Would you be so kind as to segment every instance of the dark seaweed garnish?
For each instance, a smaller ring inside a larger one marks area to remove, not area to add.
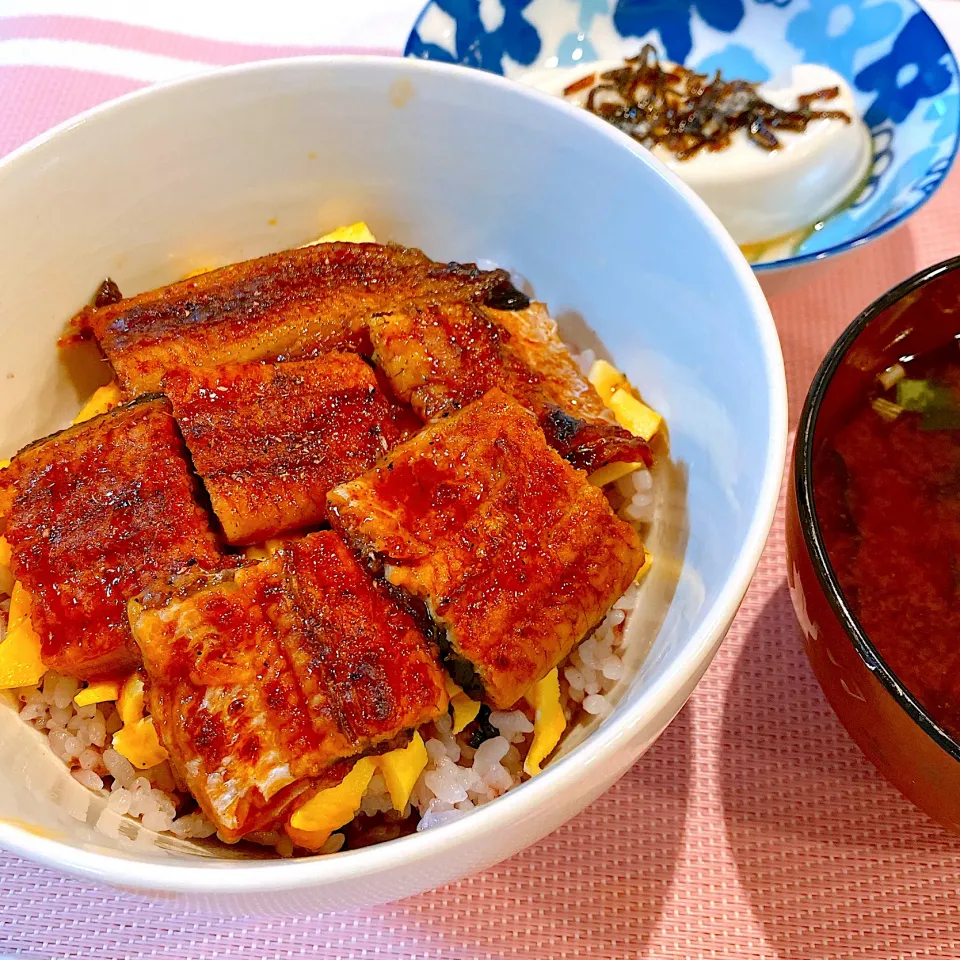
[[[472,698],[478,698],[484,695],[484,691],[482,683],[472,664],[453,653],[443,634],[443,641],[439,644],[444,665],[452,680]]]
[[[661,66],[654,46],[647,43],[636,57],[627,59],[622,67],[602,73],[596,83],[596,74],[578,79],[564,90],[564,95],[571,96],[591,86],[585,105],[587,109],[649,148],[660,144],[682,160],[691,158],[701,150],[719,151],[727,147],[737,129],[745,129],[751,141],[764,150],[779,150],[780,143],[775,131],[803,132],[811,121],[828,118],[850,123],[852,118],[845,111],[815,109],[810,105],[816,101],[830,101],[839,95],[839,87],[822,89],[798,97],[798,106],[792,110],[781,109],[760,97],[755,84],[740,80],[725,81],[718,70],[712,79],[679,65]]]
[[[467,742],[472,749],[477,749],[484,742],[500,735],[500,730],[489,721],[491,711],[488,705],[482,703],[476,719],[473,723]]]

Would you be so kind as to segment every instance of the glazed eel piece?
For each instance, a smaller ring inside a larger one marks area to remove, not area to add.
[[[370,353],[366,327],[368,318],[418,302],[472,302],[513,309],[529,303],[503,270],[480,270],[474,264],[437,263],[417,249],[391,244],[331,242],[289,250],[219,268],[136,296],[117,300],[115,293],[80,311],[71,322],[71,333],[64,339],[93,338],[112,367],[121,388],[128,397],[158,390],[165,373],[178,366],[213,366],[258,360],[309,357],[335,348]]]
[[[228,542],[235,545],[256,543],[304,528],[318,526],[326,517],[326,493],[335,485],[360,474],[420,424],[408,406],[398,403],[378,380],[376,372],[357,354],[333,352],[309,359],[282,363],[227,364],[219,367],[182,367],[165,375],[162,388],[173,405],[173,411]]]
[[[163,581],[194,568],[217,569],[229,562],[219,548],[207,514],[198,501],[199,487],[189,467],[187,452],[166,398],[146,397],[33,443],[19,453],[0,475],[0,501],[8,501],[3,533],[11,549],[11,566],[16,579],[31,598],[30,621],[40,637],[43,663],[59,673],[84,679],[123,675],[138,665],[141,655],[132,640],[126,614],[126,601],[157,579]]]
[[[415,728],[447,711],[445,680],[434,648],[407,613],[355,560],[335,532],[323,531],[284,544],[268,559],[233,571],[184,577],[169,587],[149,590],[128,605],[133,635],[142,653],[150,712],[175,769],[223,839],[230,842],[275,823],[294,802],[343,776],[351,766],[343,762],[365,752],[376,752],[404,742]]]
[[[606,419],[603,401],[576,364],[542,302],[507,311],[476,302],[409,304],[396,313],[375,315],[369,322],[374,362],[382,369],[396,395],[428,422],[453,413],[497,387],[507,392],[535,414],[548,442],[572,465],[589,473],[614,461],[653,463],[649,444]]]
[[[602,619],[632,581],[643,561],[644,549],[637,532],[614,514],[604,494],[547,444],[533,414],[496,387],[463,410],[429,426],[397,447],[368,472],[333,489],[328,496],[328,517],[359,557],[411,604],[411,610],[429,618],[456,682],[500,710],[508,708],[568,654]]]

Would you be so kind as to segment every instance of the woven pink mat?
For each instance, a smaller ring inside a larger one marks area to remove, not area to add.
[[[516,858],[460,883],[383,908],[353,913],[268,920],[193,915],[71,879],[0,853],[0,954],[45,958],[207,958],[232,956],[354,958],[628,958],[778,958],[824,960],[847,958],[960,957],[960,840],[948,836],[879,778],[844,733],[819,691],[802,652],[785,582],[781,514],[749,593],[722,650],[686,708],[646,757],[585,813]],[[842,262],[816,283],[773,301],[786,358],[793,424],[820,359],[843,328],[872,299],[919,268],[960,251],[960,168],[928,207],[899,232]],[[40,63],[0,64],[0,154],[90,105],[142,86],[142,79],[109,74],[55,64],[46,46]],[[217,42],[85,18],[0,17],[0,40],[60,39],[114,45],[135,52],[219,65],[292,51],[255,45]]]

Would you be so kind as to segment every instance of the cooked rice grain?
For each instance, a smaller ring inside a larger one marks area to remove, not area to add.
[[[182,839],[210,837],[216,830],[199,812],[189,813],[178,819],[176,812],[186,806],[195,807],[192,799],[177,791],[173,774],[167,761],[145,771],[138,772],[130,762],[111,747],[112,736],[122,725],[114,703],[77,706],[73,699],[81,687],[78,681],[48,671],[38,688],[22,688],[18,691],[21,719],[45,733],[51,750],[70,770],[73,780],[107,798],[107,805],[98,822],[98,828],[113,836],[117,824],[110,814],[126,815],[140,821],[143,827],[158,832],[171,832]]]

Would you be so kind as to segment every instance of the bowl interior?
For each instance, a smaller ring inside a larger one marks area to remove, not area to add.
[[[480,861],[447,856],[442,873],[417,875],[416,883],[438,882],[519,848],[581,808],[653,741],[680,706],[715,650],[749,580],[772,517],[784,450],[785,392],[779,347],[766,303],[738,251],[698,200],[606,125],[549,98],[477,72],[400,59],[318,58],[246,66],[151,90],[100,109],[11,157],[0,168],[0,219],[17,238],[0,262],[3,336],[1,455],[66,423],[83,397],[54,346],[65,321],[108,274],[128,293],[177,279],[198,267],[227,263],[302,243],[336,225],[364,218],[379,237],[417,246],[440,260],[493,259],[526,277],[576,345],[604,350],[668,419],[675,463],[662,528],[663,608],[647,626],[652,646],[613,715],[580,746],[512,794],[451,826],[385,845],[325,858],[310,879],[343,877],[330,862],[371,864],[393,845],[415,856],[491,825]],[[178,884],[160,869],[169,862],[196,871],[219,865],[166,841],[158,844],[126,822],[97,829],[104,805],[72,780],[10,709],[0,709],[0,842],[29,854],[134,885]],[[245,862],[210,882],[244,885]],[[510,830],[526,816],[525,840]],[[301,865],[280,865],[292,875],[305,876]]]
[[[904,357],[921,356],[950,343],[957,333],[956,305],[960,296],[960,257],[935,266],[903,282],[863,312],[838,341],[825,360],[810,389],[800,423],[795,470],[801,520],[808,550],[828,599],[862,659],[916,723],[943,748],[960,760],[960,745],[934,721],[916,697],[903,685],[864,631],[843,592],[826,549],[814,493],[817,476],[818,452],[848,420],[852,410],[861,404],[878,374]]]
[[[950,169],[960,137],[960,88],[956,61],[936,25],[914,0],[712,0],[692,4],[687,0],[542,0],[505,4],[503,17],[484,15],[487,5],[434,0],[423,11],[408,41],[406,55],[460,63],[520,79],[528,71],[632,55],[646,42],[653,42],[666,57],[707,74],[720,68],[726,76],[762,82],[802,62],[830,66],[848,81],[874,140],[875,158],[867,185],[853,205],[829,218],[791,257],[755,266],[759,272],[775,271],[840,252],[877,237],[903,221],[933,194]]]

